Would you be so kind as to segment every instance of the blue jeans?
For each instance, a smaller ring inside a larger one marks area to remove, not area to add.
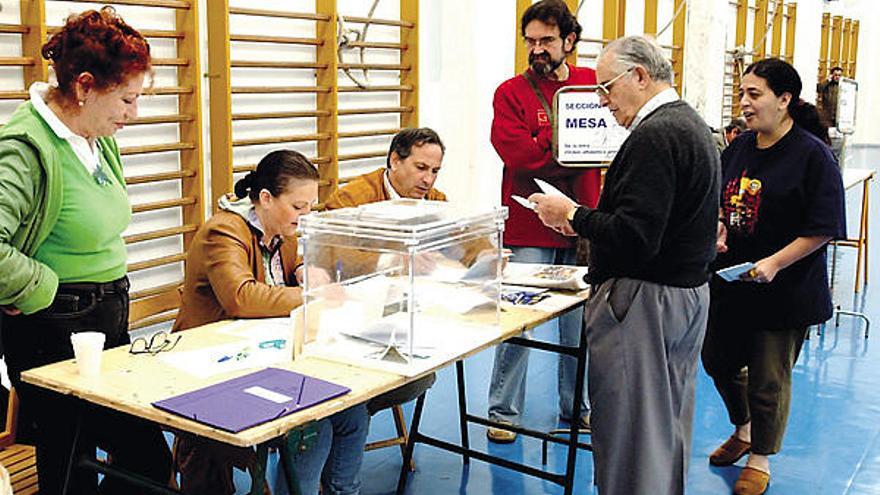
[[[496,348],[494,366],[489,391],[489,417],[494,420],[504,420],[519,425],[524,406],[529,348],[516,345],[503,343]],[[558,388],[560,417],[571,420],[577,371],[577,360],[571,356],[560,355],[558,369]],[[576,255],[575,248],[567,249],[507,246],[512,250],[515,262],[553,264],[574,264]],[[558,318],[560,344],[575,347],[579,346],[583,312],[582,308],[569,312]],[[585,375],[580,416],[586,416],[589,411],[587,399],[587,380]]]
[[[316,443],[306,450],[295,455],[293,460],[295,472],[300,485],[300,490],[303,495],[318,495],[319,485],[323,486],[322,495],[354,495],[360,493],[361,483],[359,473],[364,453],[364,448],[369,427],[369,417],[365,404],[360,404],[335,414],[317,423],[318,433]],[[289,492],[281,474],[277,479],[273,493],[280,495],[287,495]]]

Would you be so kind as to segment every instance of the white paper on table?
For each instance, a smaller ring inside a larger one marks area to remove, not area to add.
[[[472,281],[489,279],[494,277],[495,264],[497,260],[497,252],[479,255],[470,266],[466,267],[462,264],[453,260],[446,260],[446,262],[438,263],[434,270],[430,272],[430,279],[438,282],[455,283],[462,281]]]
[[[362,325],[367,321],[372,320],[367,318],[365,312],[368,306],[361,302],[352,300],[349,300],[336,307],[325,307],[318,313],[319,325],[318,332],[319,338],[325,338],[329,335],[333,335],[337,333],[348,331],[352,328]],[[381,316],[381,309],[384,305],[377,310],[376,317],[371,319],[377,319]]]
[[[530,286],[510,284],[504,283],[502,286],[502,292],[506,293],[525,292],[533,294],[540,294],[546,292],[550,290],[549,288],[545,288]]]
[[[451,263],[440,263],[430,273],[430,278],[438,282],[455,283],[463,279],[468,270],[465,266],[459,263],[455,264]]]
[[[569,290],[581,290],[586,289],[588,285],[584,278],[588,272],[588,267],[567,265],[554,265],[531,263],[509,262],[504,270],[503,283],[508,284],[523,285],[533,287],[540,287]],[[554,274],[559,275],[564,274],[567,276],[554,278],[549,275]]]
[[[281,339],[289,340],[292,330],[291,323],[289,317],[280,317],[278,318],[239,319],[221,327],[218,331],[219,333],[252,340],[264,341],[268,340]]]
[[[259,348],[259,341],[244,341],[220,345],[189,351],[172,351],[156,356],[162,361],[182,371],[200,378],[205,378],[215,375],[228,372],[266,366],[290,360],[291,352],[287,345],[280,349],[273,347],[263,349]],[[247,354],[240,358],[236,358],[240,354]]]
[[[502,306],[506,308],[522,308],[531,309],[544,312],[550,312],[554,313],[562,311],[580,302],[581,298],[577,296],[564,294],[555,293],[550,297],[545,299],[534,304],[528,305],[515,305],[511,303],[503,302]]]
[[[408,358],[409,346],[399,344],[394,348],[402,355],[411,362],[405,363],[381,359],[386,353],[388,346],[340,335],[329,341],[316,342],[306,345],[304,354],[387,371],[408,376],[414,376],[434,368],[498,337],[500,330],[496,325],[479,325],[461,321],[419,314],[416,318],[413,352],[418,357]],[[399,313],[388,318],[397,319],[407,317],[406,313]],[[405,326],[398,320],[396,325],[408,329],[408,322]],[[429,343],[431,347],[423,346],[422,343]]]
[[[416,279],[416,308],[424,308],[438,306],[457,314],[465,314],[481,306],[494,304],[496,300],[483,292],[481,285],[471,285],[440,283],[428,277]]]

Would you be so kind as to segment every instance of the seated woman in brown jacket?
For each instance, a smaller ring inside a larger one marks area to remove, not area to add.
[[[267,154],[255,169],[235,184],[235,195],[220,198],[219,209],[196,234],[187,256],[185,280],[180,311],[173,330],[182,330],[225,319],[285,316],[302,303],[302,268],[297,255],[296,227],[300,216],[309,213],[318,196],[318,174],[314,166],[300,153],[290,150],[280,150]],[[324,494],[357,494],[360,487],[359,472],[369,421],[365,405],[358,405],[318,422],[318,438],[314,445],[294,456],[295,472],[303,494],[316,494],[321,484]],[[252,468],[255,461],[254,450],[234,447],[189,435],[182,435],[178,443],[176,463],[181,473],[181,488],[187,493],[231,494],[235,491],[231,467]]]

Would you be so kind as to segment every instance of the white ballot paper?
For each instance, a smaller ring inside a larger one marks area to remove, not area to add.
[[[576,202],[558,189],[554,186],[543,180],[536,178],[534,180],[543,193],[549,196],[558,196],[565,197],[569,199],[574,202]]]
[[[530,210],[535,210],[536,204],[519,195],[514,194],[510,197],[524,207]]]

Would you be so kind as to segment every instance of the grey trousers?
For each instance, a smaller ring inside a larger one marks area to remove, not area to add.
[[[592,415],[594,459],[597,483],[600,495],[664,495],[683,494],[685,490],[687,463],[691,444],[696,368],[707,320],[709,304],[709,287],[705,284],[696,288],[678,288],[637,280],[621,278],[609,280],[600,285],[588,302],[585,313],[590,364],[589,373],[590,401],[593,405]]]

